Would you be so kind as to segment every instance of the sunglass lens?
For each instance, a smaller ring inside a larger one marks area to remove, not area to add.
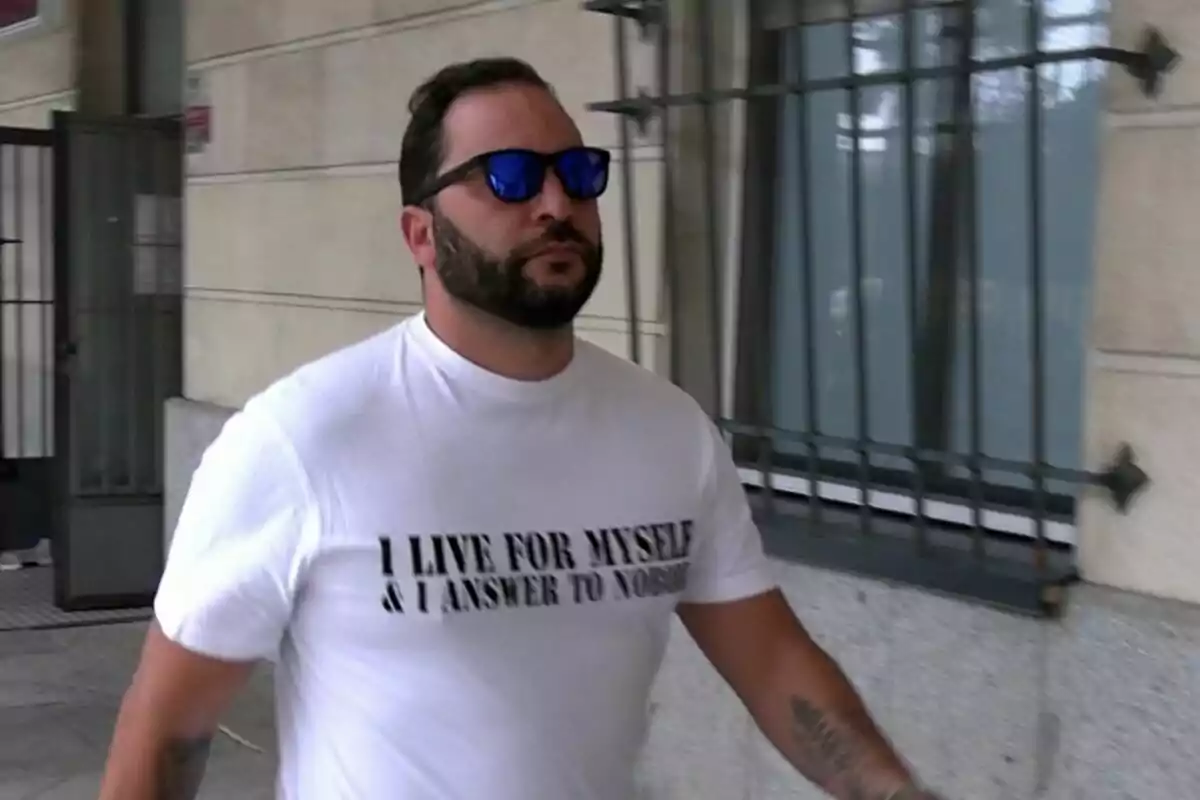
[[[497,198],[506,202],[526,202],[541,191],[545,167],[536,154],[516,151],[506,151],[491,155],[488,159],[486,167],[488,184]]]
[[[592,148],[575,148],[561,153],[556,164],[558,175],[564,186],[565,193],[576,199],[594,199],[604,192],[608,179],[608,154],[604,151]]]

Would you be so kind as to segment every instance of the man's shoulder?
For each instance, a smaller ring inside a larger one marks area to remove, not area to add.
[[[302,365],[274,382],[249,400],[244,408],[247,413],[258,418],[266,417],[294,443],[322,437],[358,417],[366,407],[389,386],[394,377],[396,349],[407,321],[358,342],[349,345]]]
[[[704,412],[693,397],[671,381],[645,367],[594,344],[581,340],[579,346],[585,351],[592,366],[593,377],[608,390],[618,393],[620,402],[624,404],[637,404],[643,411],[656,411],[688,418],[704,418]]]

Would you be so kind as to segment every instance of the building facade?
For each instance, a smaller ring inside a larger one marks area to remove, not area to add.
[[[1157,0],[1044,0],[1034,21],[1016,0],[985,0],[969,16],[953,3],[858,1],[851,21],[842,2],[677,2],[643,30],[626,21],[618,48],[613,15],[584,10],[578,0],[175,0],[143,0],[134,26],[119,0],[10,2],[13,24],[0,32],[0,126],[47,127],[52,109],[160,115],[203,112],[186,156],[183,393],[166,408],[167,534],[197,459],[233,408],[298,365],[385,328],[420,308],[420,285],[399,233],[395,165],[409,91],[446,59],[503,53],[527,59],[552,81],[589,141],[618,153],[604,208],[607,274],[579,323],[579,335],[678,380],[720,417],[756,423],[737,448],[755,502],[786,507],[769,519],[780,578],[798,612],[849,672],[905,753],[951,797],[1169,799],[1194,795],[1200,772],[1188,742],[1200,740],[1200,542],[1193,521],[1200,429],[1189,421],[1200,401],[1200,329],[1189,310],[1200,294],[1191,263],[1190,197],[1200,196],[1200,5]],[[644,777],[648,798],[763,798],[806,795],[682,632],[674,638],[653,703]],[[785,511],[817,493],[836,536],[871,510],[880,536],[907,534],[924,516],[936,546],[983,540],[996,559],[906,580],[898,544],[861,557],[809,557]],[[1052,620],[1016,615],[979,587],[1047,560],[1076,566],[1083,583],[1037,583],[1066,597]],[[1162,30],[1181,57],[1152,97],[1130,73],[1098,57],[1042,58],[1040,54],[1097,48],[1144,49],[1147,25]],[[968,462],[930,474],[926,500],[906,494],[903,462],[924,447],[992,454],[1009,464]],[[1127,443],[1150,481],[1123,511],[1083,473],[1101,473]],[[964,57],[944,33],[968,25],[966,71],[945,77],[937,70]],[[666,112],[619,100],[664,89],[678,99]],[[962,120],[971,119],[971,184],[962,188]],[[943,367],[940,379],[916,387],[914,355]],[[763,450],[764,427],[806,433]],[[929,325],[910,330],[908,312],[922,308]],[[1053,474],[1021,470],[1040,461],[1061,468]]]

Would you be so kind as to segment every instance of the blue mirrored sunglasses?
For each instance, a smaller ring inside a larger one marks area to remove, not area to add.
[[[505,149],[483,153],[444,173],[410,202],[414,205],[420,204],[449,186],[462,181],[478,170],[482,171],[488,186],[495,197],[505,203],[524,203],[534,198],[542,191],[547,171],[552,169],[567,196],[578,201],[592,200],[602,195],[607,186],[611,156],[607,150],[591,147],[576,147],[549,154],[523,149]]]

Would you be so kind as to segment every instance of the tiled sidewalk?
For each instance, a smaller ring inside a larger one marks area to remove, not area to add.
[[[96,623],[123,622],[135,622],[147,620],[151,614],[148,609],[79,612],[65,613],[56,608],[53,603],[53,567],[45,566],[10,571],[0,569],[0,634],[11,631],[66,627],[84,626]]]
[[[140,623],[60,630],[0,632],[0,797],[4,800],[94,800],[118,704],[131,676],[146,626]],[[226,728],[265,751],[258,753],[222,734],[215,745],[201,796],[207,800],[270,800],[273,796],[274,758],[273,710],[269,675],[264,668],[244,693],[226,719]]]

